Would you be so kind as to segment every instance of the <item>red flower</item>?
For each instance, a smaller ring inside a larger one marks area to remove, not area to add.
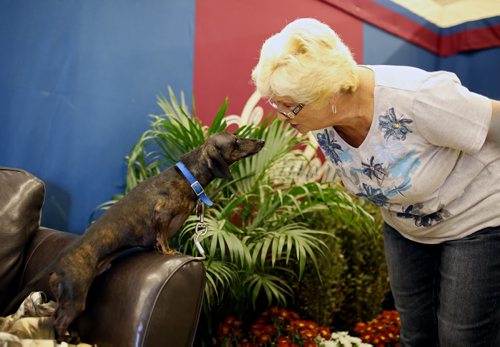
[[[224,321],[225,324],[229,324],[229,325],[233,324],[233,322],[237,319],[233,316],[228,316]]]
[[[277,334],[277,330],[275,326],[273,325],[267,325],[263,327],[265,331],[266,332],[271,335],[275,335]]]
[[[255,324],[251,326],[251,332],[250,332],[252,336],[257,337],[258,337],[264,333],[264,326],[263,326],[259,324]]]
[[[267,334],[268,333],[264,333],[259,336],[258,341],[263,344],[270,342],[272,338],[271,335]]]
[[[219,328],[219,335],[220,337],[224,337],[228,336],[229,332],[231,331],[231,327],[227,324],[222,324]]]
[[[305,328],[306,326],[306,321],[298,320],[300,321],[293,322],[291,323],[295,323],[296,326],[300,328]]]
[[[269,310],[269,312],[270,314],[275,316],[279,315],[280,311],[281,311],[279,307],[271,307]]]
[[[367,323],[361,322],[357,323],[354,330],[361,338],[365,342],[374,344],[376,346],[384,346],[390,343],[390,345],[399,341],[400,321],[399,316],[396,311],[384,311]]]
[[[325,327],[319,326],[315,321],[301,320],[297,313],[278,307],[271,307],[260,315],[246,332],[241,329],[247,326],[243,321],[237,319],[233,316],[227,316],[219,326],[219,339],[220,345],[248,347],[267,346],[271,345],[278,347],[318,347],[314,340],[318,335],[328,340],[331,336],[331,331]],[[355,329],[358,334],[366,338],[367,342],[377,339],[380,341],[396,341],[399,336],[399,325],[394,314],[385,313],[368,323],[361,322],[356,325]],[[391,323],[396,321],[396,325]]]
[[[292,346],[292,342],[290,338],[286,336],[280,336],[277,341],[277,346],[280,347],[290,347]]]
[[[293,320],[299,320],[300,318],[298,314],[292,311],[288,312],[290,313],[290,319]]]
[[[306,326],[308,329],[315,330],[319,327],[318,326],[315,322],[311,321],[306,321]]]
[[[322,327],[320,327],[319,330],[319,335],[325,339],[327,339],[331,337],[331,333],[329,329]]]
[[[304,337],[309,338],[313,338],[317,336],[313,330],[309,329],[304,329],[300,331],[300,334]]]

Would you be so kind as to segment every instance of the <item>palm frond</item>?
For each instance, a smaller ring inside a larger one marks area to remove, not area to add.
[[[217,260],[212,260],[205,262],[206,274],[205,298],[205,302],[208,308],[211,308],[221,302],[224,298],[225,293],[228,292],[236,281],[238,272],[234,264],[228,262]]]
[[[287,297],[292,297],[293,291],[290,285],[283,279],[278,276],[265,272],[256,272],[244,279],[243,286],[251,299],[252,304],[255,310],[255,307],[260,295],[264,294],[269,305],[275,304],[285,306],[287,305]]]
[[[320,237],[321,235],[334,236],[326,231],[313,230],[300,223],[291,223],[275,229],[269,229],[264,232],[258,233],[247,241],[249,249],[252,255],[253,262],[260,265],[263,268],[268,265],[270,260],[271,267],[275,267],[277,261],[284,261],[285,265],[289,263],[292,256],[299,265],[299,279],[304,271],[307,260],[310,260],[317,268],[317,262],[318,256],[322,256],[324,251],[327,247],[325,242]]]
[[[228,99],[227,96],[224,102],[219,109],[212,123],[208,129],[207,136],[209,136],[218,132],[225,130],[227,127],[227,123],[224,118],[226,113],[228,103]]]

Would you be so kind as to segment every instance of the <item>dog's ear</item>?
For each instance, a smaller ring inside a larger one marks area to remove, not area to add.
[[[208,166],[216,177],[227,179],[231,179],[232,177],[228,165],[215,146],[211,144],[207,145],[208,162]]]

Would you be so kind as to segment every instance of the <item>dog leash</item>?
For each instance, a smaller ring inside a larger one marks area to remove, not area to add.
[[[182,162],[177,162],[176,165],[187,180],[198,198],[196,208],[196,212],[198,219],[195,228],[195,234],[194,243],[198,251],[201,255],[201,257],[194,257],[197,259],[202,260],[206,259],[205,251],[202,246],[199,239],[203,236],[207,234],[208,230],[208,224],[204,222],[203,218],[204,210],[204,205],[212,206],[213,202],[206,195],[202,186]]]
[[[203,260],[206,258],[205,253],[205,251],[202,246],[199,240],[202,236],[206,235],[208,231],[208,224],[203,221],[204,205],[204,203],[200,200],[198,200],[196,208],[197,215],[199,220],[196,224],[195,229],[195,236],[194,243],[198,251],[201,255],[202,256],[197,258]]]

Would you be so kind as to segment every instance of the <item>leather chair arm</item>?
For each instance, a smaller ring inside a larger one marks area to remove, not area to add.
[[[25,251],[25,260],[20,282],[19,292],[47,266],[61,250],[72,242],[78,239],[79,235],[43,227],[40,227],[34,234]],[[41,290],[49,295],[49,299],[53,299],[50,294],[50,290],[47,283],[41,283],[41,286],[35,289]]]
[[[205,272],[202,262],[192,257],[183,255],[167,256],[151,251],[142,251],[124,256],[113,263],[112,268],[97,278],[90,290],[87,308],[77,323],[82,341],[95,343],[99,346],[177,346],[181,347],[193,345],[201,309],[205,279]]]
[[[181,255],[166,256],[156,252],[135,249],[114,260],[110,269],[97,277],[90,289],[86,309],[74,324],[83,342],[92,343],[103,346],[192,346],[200,316],[205,280],[205,270],[201,261],[189,256]],[[29,247],[22,279],[23,286],[48,264],[57,252],[70,242],[77,239],[77,235],[40,227]],[[40,289],[50,294],[47,285]]]

